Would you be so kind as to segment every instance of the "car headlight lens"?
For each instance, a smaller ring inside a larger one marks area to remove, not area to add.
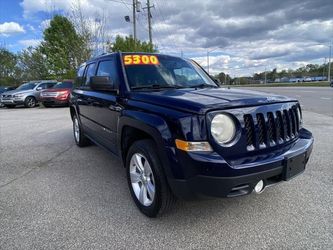
[[[220,144],[225,144],[230,142],[235,138],[236,132],[236,128],[235,124],[233,120],[230,116],[223,114],[218,114],[212,119],[211,126],[211,133],[214,139]]]

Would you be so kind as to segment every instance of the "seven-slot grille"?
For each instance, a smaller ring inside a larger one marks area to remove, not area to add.
[[[297,113],[297,108],[298,107],[294,106],[288,109],[278,110],[273,112],[261,113],[257,113],[253,115],[249,114],[244,115],[244,124],[246,136],[246,142],[248,150],[253,150],[256,148],[264,148],[268,146],[273,146],[277,144],[281,144],[294,138],[298,136],[299,129],[299,119]]]

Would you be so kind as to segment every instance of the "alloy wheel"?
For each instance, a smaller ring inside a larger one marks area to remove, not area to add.
[[[156,187],[153,173],[150,165],[146,157],[139,153],[135,153],[131,158],[129,172],[130,170],[130,177],[132,188],[136,197],[142,205],[146,206],[150,206],[153,202],[155,197]]]
[[[75,139],[78,143],[80,139],[80,130],[78,120],[76,117],[74,120],[74,133]]]
[[[27,106],[31,108],[35,106],[35,100],[33,98],[29,98],[27,101]]]

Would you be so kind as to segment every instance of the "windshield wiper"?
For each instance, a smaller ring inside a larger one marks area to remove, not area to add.
[[[187,86],[190,88],[206,88],[207,87],[212,88],[216,88],[218,87],[213,85],[202,83],[204,84],[200,84],[192,86]]]
[[[149,89],[169,89],[167,88],[174,89],[183,88],[183,86],[177,85],[163,85],[157,84],[153,84],[151,85],[139,86],[135,86],[131,87],[132,90]]]

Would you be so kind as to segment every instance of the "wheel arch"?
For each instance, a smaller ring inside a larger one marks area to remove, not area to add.
[[[24,99],[24,102],[27,98],[31,97],[36,100],[36,103],[38,101],[36,97],[36,96],[29,94],[31,95],[27,95]]]
[[[70,115],[73,122],[73,119],[74,115],[77,115],[76,108],[75,110],[74,106],[71,105],[69,108],[70,108]]]
[[[165,121],[161,117],[144,113],[138,114],[136,111],[136,116],[124,116],[120,118],[118,125],[118,133],[117,144],[119,152],[118,153],[125,167],[126,158],[128,150],[132,143],[137,140],[144,139],[151,139],[155,142],[157,151],[162,163],[166,175],[168,176],[172,175],[171,170],[168,166],[168,157],[165,148],[170,142],[172,138],[171,133]]]

